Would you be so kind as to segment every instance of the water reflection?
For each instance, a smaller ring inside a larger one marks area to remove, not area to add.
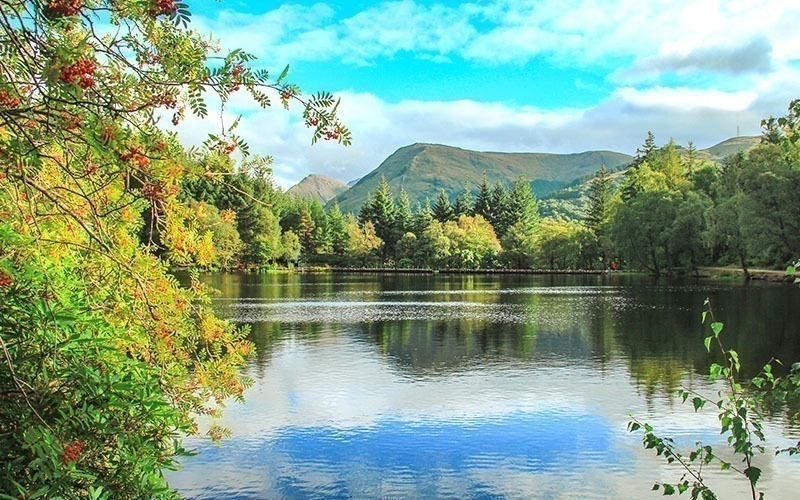
[[[583,498],[640,497],[660,474],[671,474],[624,431],[628,412],[646,417],[680,439],[720,441],[715,414],[693,414],[673,401],[674,389],[683,383],[713,391],[702,374],[709,360],[703,345],[699,319],[703,300],[709,296],[726,324],[727,339],[753,367],[777,353],[784,359],[800,359],[796,319],[787,314],[800,303],[800,292],[786,287],[744,287],[731,283],[668,283],[632,278],[541,276],[212,275],[206,279],[222,293],[215,303],[222,315],[250,324],[257,351],[247,373],[257,381],[243,406],[231,406],[223,422],[235,435],[219,447],[193,441],[204,453],[185,462],[186,468],[169,479],[188,496],[265,498],[284,497],[491,497]],[[788,491],[800,475],[796,462],[766,457],[765,483],[775,491]],[[798,436],[777,417],[767,425],[774,437],[788,444]],[[722,492],[745,491],[746,485],[723,483]]]

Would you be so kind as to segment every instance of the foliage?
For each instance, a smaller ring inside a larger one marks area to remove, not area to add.
[[[764,492],[757,489],[762,472],[753,462],[757,455],[766,453],[765,439],[762,422],[767,411],[781,404],[791,404],[800,401],[800,363],[794,363],[783,378],[777,375],[776,365],[781,365],[779,360],[774,359],[767,363],[756,376],[748,380],[743,380],[742,368],[737,351],[726,348],[722,340],[723,323],[715,321],[708,299],[702,320],[710,319],[710,334],[703,340],[708,353],[715,351],[725,361],[721,364],[712,363],[709,368],[709,380],[722,380],[725,388],[714,395],[702,394],[690,388],[683,388],[677,392],[684,404],[689,398],[696,413],[707,407],[715,409],[720,425],[721,434],[727,437],[727,449],[723,452],[699,441],[689,453],[681,452],[672,438],[658,436],[652,426],[633,417],[628,426],[629,432],[639,431],[643,433],[642,443],[645,448],[654,450],[669,463],[677,463],[686,473],[675,483],[656,482],[652,490],[663,490],[664,495],[680,494],[689,491],[693,498],[713,499],[717,497],[705,482],[703,472],[708,466],[717,465],[723,471],[731,471],[749,482],[752,499],[763,498]],[[797,446],[775,450],[775,454],[786,453],[793,455],[800,452],[800,442]],[[795,414],[790,418],[797,420],[799,414]],[[794,271],[793,265],[789,270]]]
[[[188,29],[189,13],[184,3],[126,0],[81,2],[8,0],[0,3],[0,359],[0,394],[0,492],[13,498],[49,497],[144,498],[172,495],[164,486],[162,470],[173,466],[180,436],[197,432],[192,416],[202,414],[217,415],[227,397],[240,397],[247,383],[238,370],[251,348],[245,332],[213,316],[208,306],[208,293],[196,282],[184,289],[167,271],[168,263],[228,266],[238,247],[236,234],[253,260],[275,241],[257,240],[276,223],[264,174],[269,160],[250,157],[248,147],[236,133],[235,122],[192,151],[183,150],[164,115],[176,126],[188,115],[208,116],[207,94],[215,95],[224,107],[235,92],[246,92],[261,105],[299,103],[314,140],[323,139],[349,144],[351,135],[336,119],[337,100],[325,92],[304,98],[283,72],[274,79],[264,70],[251,67],[254,57],[238,49],[221,54],[206,37]],[[241,196],[225,206],[217,199],[187,196],[201,183],[213,193],[234,192]],[[216,439],[225,433],[213,425],[208,434]],[[237,150],[244,159],[238,169],[232,155]],[[212,180],[226,187],[215,191]]]
[[[362,265],[368,265],[374,262],[379,257],[383,242],[377,235],[375,228],[370,221],[365,222],[360,228],[354,219],[346,221],[348,236],[348,253],[357,261]]]

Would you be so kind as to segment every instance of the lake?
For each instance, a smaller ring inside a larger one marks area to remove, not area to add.
[[[744,284],[738,281],[659,281],[640,276],[313,274],[208,274],[202,279],[222,292],[213,302],[220,315],[251,326],[256,351],[245,372],[256,382],[246,393],[246,404],[230,403],[221,422],[233,435],[219,444],[192,438],[184,443],[201,454],[183,460],[184,469],[168,475],[169,484],[190,498],[659,498],[649,491],[655,480],[676,481],[683,472],[641,446],[641,435],[626,432],[629,412],[682,443],[722,444],[717,417],[711,409],[694,412],[690,403],[681,404],[675,393],[682,385],[714,395],[719,386],[706,380],[707,366],[713,359],[705,351],[700,320],[704,299],[710,298],[718,320],[726,323],[722,337],[727,346],[736,349],[751,372],[774,355],[787,362],[800,361],[800,289],[786,285]],[[795,496],[800,479],[800,458],[769,453],[758,461],[768,499]],[[800,429],[787,423],[785,411],[770,416],[765,426],[770,446],[790,446],[800,440]],[[722,498],[750,498],[747,481],[711,470],[707,481]]]

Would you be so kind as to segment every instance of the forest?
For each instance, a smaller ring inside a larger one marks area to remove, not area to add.
[[[800,201],[795,192],[800,180],[797,134],[800,101],[793,101],[785,117],[764,119],[761,145],[730,156],[717,164],[671,142],[659,148],[650,132],[619,183],[605,167],[599,169],[589,184],[587,215],[582,221],[540,216],[531,183],[523,177],[504,183],[489,184],[485,177],[475,189],[465,189],[452,200],[443,189],[437,198],[412,207],[406,192],[392,193],[384,178],[356,214],[343,214],[334,201],[324,208],[318,199],[288,196],[273,184],[268,168],[239,170],[227,181],[235,189],[204,179],[183,183],[180,194],[193,212],[194,229],[190,237],[206,242],[208,250],[194,257],[171,255],[173,261],[205,268],[310,266],[457,269],[548,269],[552,270],[625,269],[659,275],[691,272],[702,266],[737,266],[746,273],[753,267],[784,269],[800,251]]]

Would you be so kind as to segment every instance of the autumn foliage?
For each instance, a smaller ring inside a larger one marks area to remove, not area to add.
[[[186,205],[179,196],[179,186],[188,179],[222,179],[236,168],[233,153],[248,154],[246,143],[229,126],[210,138],[203,148],[187,151],[177,140],[174,127],[191,115],[204,118],[208,113],[207,95],[223,105],[234,91],[247,91],[261,106],[269,106],[272,98],[300,102],[313,139],[327,138],[348,144],[350,132],[335,119],[336,100],[324,93],[304,98],[283,72],[277,79],[253,64],[254,57],[238,50],[223,54],[205,36],[187,29],[190,14],[185,3],[143,0],[58,0],[29,2],[4,0],[0,5],[0,356],[0,497],[25,498],[41,497],[142,498],[172,495],[164,483],[161,470],[174,466],[181,436],[199,432],[194,420],[197,414],[216,415],[229,397],[240,397],[249,383],[237,371],[252,348],[244,331],[214,316],[208,306],[208,292],[196,280],[184,287],[168,272],[170,256],[205,258],[210,251],[208,238],[194,230],[199,208]],[[140,240],[144,227],[159,239]],[[207,433],[217,438],[225,432],[213,426]]]

